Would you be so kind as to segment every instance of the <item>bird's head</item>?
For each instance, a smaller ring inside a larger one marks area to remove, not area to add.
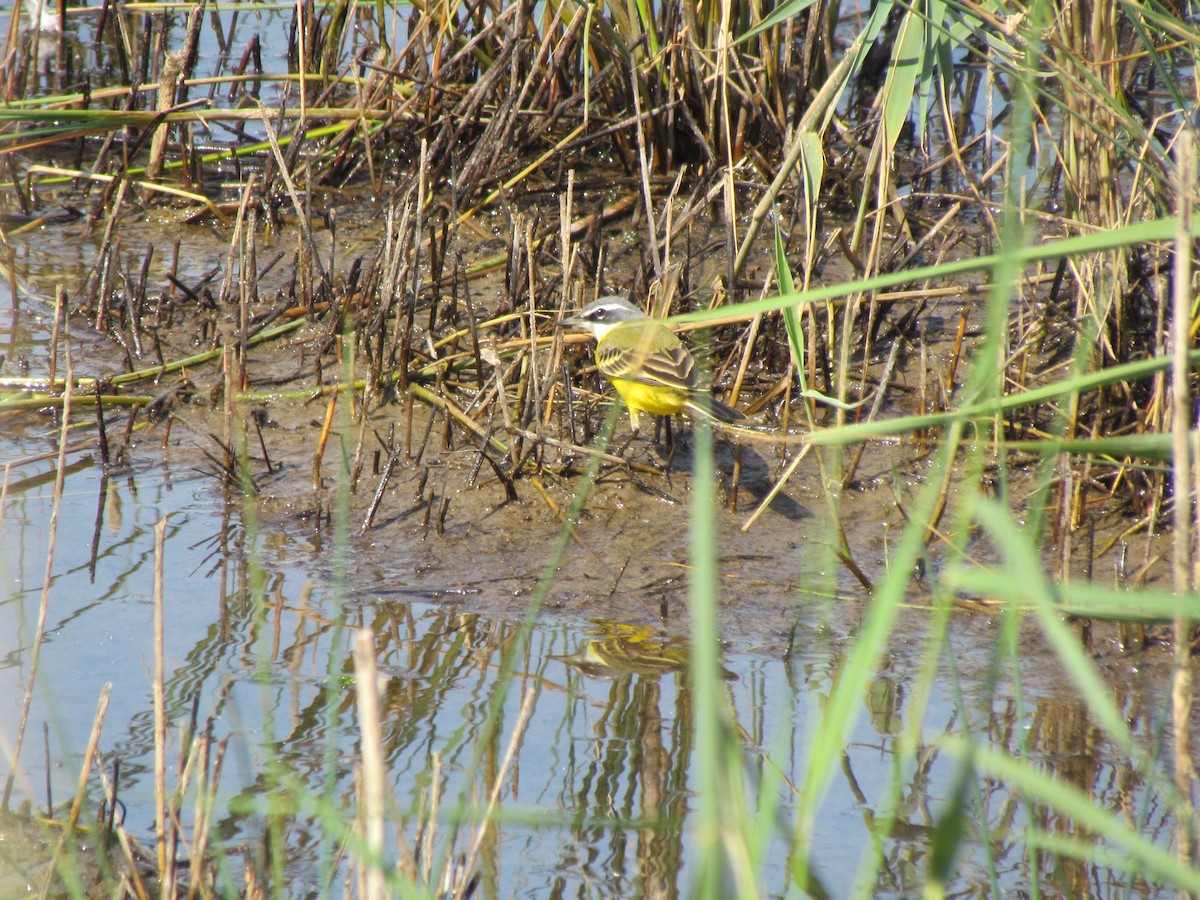
[[[564,319],[558,323],[558,327],[574,327],[592,334],[597,340],[601,340],[611,329],[625,322],[646,317],[646,314],[621,297],[609,296],[595,300],[574,316]]]

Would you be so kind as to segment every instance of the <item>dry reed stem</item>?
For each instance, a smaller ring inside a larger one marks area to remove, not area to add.
[[[129,885],[131,893],[139,900],[150,900],[150,895],[139,872],[137,856],[121,816],[117,815],[117,804],[116,785],[109,780],[102,761],[98,759],[96,768],[104,795],[109,805],[112,817],[111,826],[123,851],[126,868],[124,879]]]
[[[903,341],[898,339],[893,341],[891,349],[883,371],[880,376],[874,399],[866,417],[861,421],[868,422],[873,421],[882,407],[883,402],[887,394],[887,390],[892,378],[895,373],[900,351]],[[865,441],[858,445],[853,458],[847,468],[843,478],[843,487],[848,487],[853,480],[864,453],[868,445]]]
[[[224,307],[230,305],[234,272],[239,272],[239,286],[245,285],[248,280],[256,278],[258,273],[246,271],[244,265],[238,265],[248,208],[254,193],[256,173],[251,173],[240,201],[234,221],[225,263],[225,275],[218,293],[218,303]],[[245,352],[248,336],[244,302],[241,306],[241,320],[237,335],[239,354],[241,358],[241,377],[237,378],[240,390],[245,390]]]
[[[569,530],[571,538],[579,547],[587,552],[595,559],[600,560],[601,558],[583,539],[578,533],[577,522],[567,520],[560,507],[542,484],[541,479],[535,475],[530,478],[535,488],[557,521],[566,525]]]
[[[418,835],[419,868],[417,870],[422,883],[429,884],[431,877],[442,785],[442,759],[440,751],[432,751],[429,783],[429,802],[427,808],[427,815],[421,826],[422,830]]]
[[[294,209],[304,245],[312,250],[311,258],[323,282],[328,281],[328,275],[318,253],[312,235],[309,212],[300,199],[290,171],[284,159],[278,137],[271,123],[271,117],[267,107],[259,100],[257,104],[260,114],[260,120],[268,137],[278,170]],[[301,126],[304,120],[302,116]]]
[[[325,415],[313,459],[313,488],[316,492],[321,487],[321,469],[323,457],[331,431],[337,402],[340,392],[336,391],[330,393]]]
[[[153,623],[154,655],[153,681],[154,741],[155,827],[158,872],[166,885],[173,885],[173,872],[169,871],[168,850],[168,818],[166,788],[166,725],[164,683],[164,558],[165,532],[168,516],[164,516],[155,526],[154,602]]]
[[[4,463],[4,471],[3,480],[0,484],[0,523],[3,523],[5,517],[12,469],[15,463],[11,461]]]
[[[66,847],[67,841],[74,838],[86,793],[91,770],[97,751],[101,731],[108,706],[112,683],[105,683],[99,695],[97,707],[80,771],[74,796],[71,805],[68,821],[59,838],[39,894],[40,900],[44,900],[48,897],[58,863]]]
[[[590,447],[560,440],[528,430],[512,428],[513,431],[528,440],[571,452],[592,457],[611,464],[624,467],[647,474],[661,476],[667,473],[654,466],[634,461]]]
[[[378,675],[375,663],[375,641],[373,631],[363,628],[357,635],[353,649],[356,697],[359,716],[360,750],[362,761],[362,809],[358,817],[358,825],[365,849],[360,865],[365,871],[363,896],[368,900],[382,900],[387,896],[383,854],[384,832],[384,815],[387,799],[378,689]]]
[[[223,210],[211,200],[202,195],[179,188],[152,181],[124,177],[44,165],[34,165],[29,167],[30,174],[41,173],[79,179],[84,179],[111,186],[119,182],[122,186],[131,185],[139,189],[144,193],[150,192],[163,194],[188,200],[201,206],[225,225],[229,225],[229,218]]]
[[[22,703],[22,709],[12,755],[11,769],[5,783],[0,809],[7,812],[17,770],[30,711],[47,619],[53,571],[58,521],[65,479],[67,440],[72,408],[73,366],[70,344],[70,328],[68,319],[64,319],[63,330],[66,341],[66,374],[59,443],[50,520],[47,531],[47,554],[38,617],[29,662],[29,672]]]
[[[64,840],[75,831],[79,821],[91,770],[97,749],[112,687],[111,683],[105,683],[100,693],[91,731],[81,767],[74,797],[70,809],[67,827],[63,836]]]
[[[209,883],[209,868],[212,862],[209,858],[208,845],[209,831],[211,827],[211,811],[215,802],[215,791],[208,793],[204,781],[197,784],[196,804],[193,813],[193,838],[188,853],[188,890],[186,896],[187,900],[192,900],[199,895],[209,898],[213,896]]]
[[[207,898],[214,896],[209,886],[209,876],[207,867],[211,864],[207,851],[207,844],[210,832],[212,811],[216,808],[216,801],[224,759],[229,740],[228,735],[218,743],[216,757],[210,768],[207,764],[201,769],[202,780],[197,789],[193,848],[189,868],[189,881],[188,900],[193,900],[198,893]],[[210,719],[205,745],[207,754],[212,742],[212,724]]]
[[[474,419],[469,416],[451,400],[417,384],[410,384],[407,391],[412,395],[431,405],[441,409],[480,438],[487,441],[490,446],[502,454],[508,454],[510,451],[508,446],[494,436]]]
[[[523,702],[510,740],[504,757],[494,779],[487,806],[482,821],[478,823],[474,840],[470,851],[465,861],[460,867],[453,888],[453,897],[465,897],[473,877],[483,843],[490,830],[502,788],[523,739],[524,733],[532,714],[538,691],[528,690]]]
[[[1192,555],[1193,498],[1191,490],[1190,433],[1191,427],[1190,368],[1188,364],[1189,336],[1193,291],[1191,214],[1195,204],[1196,182],[1196,148],[1193,135],[1185,130],[1177,146],[1177,233],[1175,243],[1171,321],[1172,368],[1171,372],[1173,531],[1173,571],[1175,591],[1182,603],[1187,598],[1194,600],[1196,583]],[[1186,617],[1178,615],[1173,623],[1173,661],[1172,710],[1175,780],[1183,805],[1179,819],[1177,841],[1179,858],[1189,865],[1195,865],[1197,848],[1196,824],[1193,815],[1195,771],[1191,748],[1191,714],[1194,690],[1193,685],[1191,627]]]
[[[567,300],[571,293],[572,275],[576,258],[576,250],[572,243],[573,232],[569,224],[573,220],[576,171],[573,167],[567,173],[567,182],[565,190],[559,195],[559,232],[561,277],[560,296],[560,310],[565,307]],[[551,365],[551,370],[558,368],[555,364],[559,350],[556,345],[555,360]]]
[[[741,526],[741,530],[746,533],[757,519],[763,514],[793,474],[812,446],[812,444],[804,444],[801,450],[789,464],[787,468],[764,497],[755,510]]]
[[[181,50],[167,55],[160,73],[158,97],[158,112],[163,115],[172,109],[178,80],[186,62],[187,50]],[[161,119],[152,136],[149,157],[145,172],[146,179],[154,183],[161,176],[164,159],[170,134],[170,125]]]
[[[187,860],[195,860],[198,868],[203,862],[195,851],[194,846],[189,847],[183,827],[180,811],[183,799],[190,787],[194,775],[199,770],[198,780],[203,781],[203,769],[207,762],[207,736],[195,732],[198,697],[192,707],[192,720],[185,725],[181,723],[179,731],[179,752],[176,781],[168,802],[168,815],[172,837],[168,854],[168,872],[162,876],[172,893],[176,893],[176,882],[179,870],[179,845],[183,845],[187,851]],[[203,790],[202,784],[197,784],[197,802]]]
[[[385,492],[395,467],[401,461],[402,451],[394,444],[394,433],[389,440],[389,455],[379,476],[378,484],[358,532],[360,537],[365,535],[371,528],[378,510],[384,498]],[[394,432],[394,423],[392,428]]]
[[[564,146],[583,132],[586,124],[581,124],[515,175],[505,181],[497,188],[488,194],[477,204],[464,212],[458,218],[455,224],[462,225],[499,200],[547,163],[559,157],[559,153]]]
[[[851,65],[857,54],[861,39],[861,35],[844,53],[808,106],[793,132],[793,144],[780,164],[775,177],[752,213],[751,220],[743,237],[732,267],[732,273],[735,279],[744,269],[763,224],[775,205],[787,181],[793,177],[793,173],[799,164],[804,145],[803,133],[823,129],[833,111],[831,105],[840,94],[843,85],[851,73]]]
[[[57,373],[57,360],[59,348],[60,332],[63,321],[63,309],[65,301],[65,287],[58,285],[55,292],[55,310],[51,336],[50,351],[48,363],[48,383],[54,385]],[[16,298],[18,294],[14,292],[12,297]]]

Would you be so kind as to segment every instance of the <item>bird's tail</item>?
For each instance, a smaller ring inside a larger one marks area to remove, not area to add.
[[[734,424],[744,421],[747,417],[740,411],[716,399],[707,393],[697,393],[685,403],[686,408],[708,418],[727,424]]]

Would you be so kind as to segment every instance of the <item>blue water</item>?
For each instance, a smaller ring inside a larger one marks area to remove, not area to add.
[[[381,571],[400,577],[405,549],[397,544],[392,564],[361,563],[350,550],[353,587],[344,600],[345,629],[337,633],[332,550],[318,551],[288,529],[266,526],[249,542],[241,522],[241,500],[227,501],[215,478],[160,461],[147,446],[134,466],[111,480],[102,501],[97,464],[84,464],[68,475],[60,513],[46,631],[16,796],[43,805],[42,723],[49,723],[50,776],[56,804],[65,802],[73,788],[102,685],[113,685],[100,748],[108,763],[120,756],[127,829],[149,844],[153,835],[152,711],[154,527],[166,516],[165,690],[172,735],[168,784],[176,779],[179,732],[194,702],[215,739],[229,738],[215,816],[228,884],[239,882],[243,844],[261,837],[267,796],[330,795],[339,810],[353,807],[357,724],[348,647],[354,628],[375,633],[382,687],[385,755],[394,812],[410,842],[429,803],[434,755],[440,760],[439,853],[456,803],[483,804],[527,692],[537,699],[502,793],[497,823],[477,863],[484,896],[632,895],[685,892],[698,873],[694,792],[697,760],[691,690],[682,671],[608,678],[583,674],[563,661],[588,639],[609,636],[603,625],[547,612],[538,617],[504,694],[501,735],[487,737],[485,723],[505,651],[520,630],[516,620],[489,612],[499,598],[477,595],[457,600],[397,601]],[[1099,737],[1067,687],[1035,669],[1048,661],[1032,655],[1023,707],[1018,707],[1007,680],[989,695],[982,678],[996,621],[967,615],[952,637],[963,696],[939,679],[913,755],[899,748],[920,656],[920,622],[895,638],[862,706],[841,766],[822,800],[810,851],[813,875],[831,896],[844,896],[856,886],[873,839],[873,818],[894,807],[897,820],[871,891],[900,897],[919,891],[927,875],[931,835],[953,790],[961,762],[936,745],[941,734],[973,733],[1015,751],[1026,741],[1031,755],[1112,805],[1137,801],[1136,784],[1113,793],[1107,785],[1129,783],[1131,768]],[[782,805],[758,872],[769,895],[789,894],[788,855],[809,753],[848,635],[833,630],[853,600],[840,611],[801,609],[797,621],[826,619],[831,628],[801,633],[791,654],[742,642],[725,647],[726,690],[742,752],[747,804],[775,794]],[[0,536],[4,597],[0,604],[0,736],[11,747],[26,680],[45,562],[52,484],[46,476],[32,485],[28,466],[10,484]],[[1029,881],[1028,857],[1018,849],[1030,809],[999,785],[987,785],[979,798],[994,846],[988,851],[972,834],[958,856],[952,888],[987,890],[990,851],[999,885],[1012,889]],[[330,838],[309,810],[288,818],[286,871],[293,895],[318,878]],[[1142,694],[1136,674],[1127,686],[1143,738],[1152,738],[1164,711]],[[5,437],[0,460],[37,442],[22,428]],[[1107,870],[1081,866],[1075,877],[1108,878]],[[334,785],[325,780],[330,744],[335,748]],[[245,561],[251,554],[261,560],[260,582]],[[283,785],[267,773],[279,764],[288,774]],[[464,853],[471,841],[462,835],[454,853]]]

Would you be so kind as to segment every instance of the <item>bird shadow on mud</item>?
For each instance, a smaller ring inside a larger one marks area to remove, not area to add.
[[[722,490],[727,500],[732,496],[735,508],[757,507],[766,499],[774,487],[783,467],[779,462],[772,463],[751,445],[717,435],[714,447],[716,470]],[[627,454],[644,455],[665,469],[666,485],[654,485],[650,480],[638,477],[632,479],[633,484],[641,491],[675,503],[684,502],[676,478],[690,479],[695,464],[691,431],[675,435],[675,443],[649,441],[640,449],[636,441],[627,450]],[[786,486],[770,500],[768,509],[786,520],[796,522],[813,517],[811,511],[788,494]]]

